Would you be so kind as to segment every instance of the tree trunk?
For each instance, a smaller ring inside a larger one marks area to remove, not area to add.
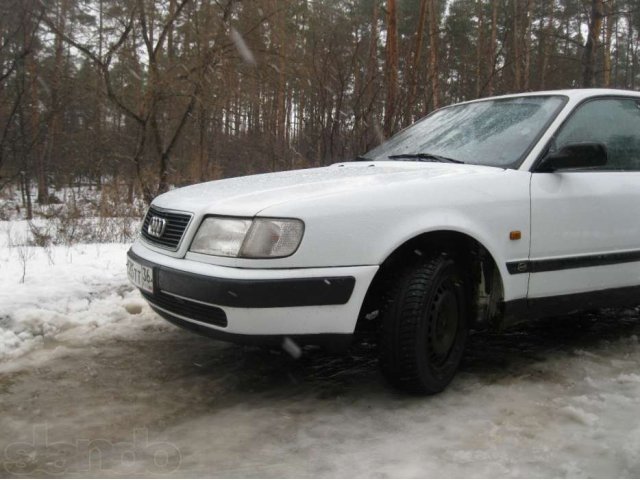
[[[31,192],[31,188],[29,174],[23,176],[24,188],[25,195],[26,201],[26,210],[27,208],[26,220],[32,220],[33,216],[33,212]]]
[[[432,105],[434,110],[439,108],[440,101],[439,80],[439,57],[438,53],[439,35],[439,14],[436,0],[429,0],[429,44],[430,48],[429,53],[429,72],[431,81],[432,99]]]
[[[476,14],[478,18],[478,39],[476,49],[476,90],[475,95],[477,99],[481,96],[483,79],[482,70],[484,35],[484,7],[483,0],[476,0]]]
[[[29,123],[28,130],[30,133],[30,142],[25,132],[21,132],[21,138],[23,142],[23,148],[25,177],[24,181],[27,201],[27,207],[29,214],[28,219],[30,219],[31,206],[30,181],[30,176],[32,167],[35,163],[36,174],[39,178],[39,172],[42,171],[43,180],[46,181],[46,177],[44,174],[44,168],[40,169],[43,161],[43,150],[40,139],[41,133],[41,116],[39,106],[40,101],[39,97],[38,78],[38,74],[36,60],[33,56],[26,56],[25,65],[28,81],[28,101]],[[43,183],[43,190],[47,185]]]
[[[51,97],[46,139],[45,141],[46,145],[41,155],[37,155],[37,163],[36,170],[38,189],[38,194],[37,201],[41,204],[49,204],[48,183],[48,166],[56,152],[56,142],[61,131],[60,124],[63,105],[61,101],[61,93],[63,70],[64,41],[63,37],[66,27],[67,12],[69,7],[68,0],[61,0],[58,7],[57,22],[57,26],[58,32],[55,37],[55,47],[53,77],[50,84],[51,90]]]
[[[286,74],[287,41],[286,30],[286,11],[281,7],[282,11],[277,14],[278,20],[277,30],[278,32],[278,42],[279,46],[278,51],[279,57],[276,102],[276,138],[275,161],[285,165],[286,145],[286,134],[285,130],[286,124],[286,87],[287,89]]]
[[[585,88],[595,87],[595,75],[598,44],[604,13],[604,9],[603,0],[592,0],[592,9],[588,37],[585,47],[584,54],[582,59],[583,67],[583,73],[582,86]]]
[[[410,71],[409,92],[407,100],[406,116],[407,122],[411,123],[413,120],[413,114],[415,110],[415,106],[414,104],[416,96],[421,63],[422,49],[424,38],[424,31],[427,9],[427,0],[421,0],[420,3],[419,17],[416,32],[412,66]]]
[[[625,54],[625,67],[624,84],[623,88],[629,89],[632,82],[632,60],[633,56],[632,47],[632,35],[627,34],[627,42]],[[631,31],[632,21],[632,15],[630,12],[627,17],[627,29]]]
[[[496,61],[497,39],[497,23],[498,1],[492,0],[492,12],[490,42],[488,53],[487,64],[491,66],[491,70],[489,74],[489,79],[487,83],[487,92],[489,96],[494,95],[494,80]]]
[[[540,43],[539,72],[539,89],[544,91],[546,83],[546,78],[549,60],[550,39],[552,35],[554,27],[554,1],[552,0],[548,2],[548,21],[544,29],[541,23]],[[543,4],[543,15],[546,15],[546,9]]]
[[[615,89],[618,85],[619,71],[619,62],[620,58],[619,56],[620,52],[620,48],[616,48],[614,54],[613,77],[613,85]],[[616,18],[615,27],[615,39],[616,45],[620,45],[619,27],[619,23]]]
[[[370,130],[373,126],[373,121],[372,117],[373,107],[376,95],[375,83],[378,72],[378,22],[379,12],[378,1],[374,0],[373,2],[369,48],[367,67],[366,86],[366,92],[365,113],[364,117],[366,126]],[[370,141],[366,138],[363,150],[368,150]]]
[[[392,135],[395,128],[395,122],[398,82],[398,54],[397,31],[397,12],[395,0],[387,0],[387,31],[386,54],[386,67],[387,89],[384,124],[384,133],[387,138]]]
[[[522,38],[522,45],[521,50],[523,53],[523,74],[522,85],[524,90],[527,91],[530,89],[530,75],[531,53],[531,21],[533,4],[533,0],[527,0],[526,5],[525,14],[523,18],[524,25],[523,30],[524,34]]]
[[[637,89],[636,88],[636,80],[637,68],[639,44],[640,43],[637,39],[634,43],[633,53],[633,57],[631,73],[631,83],[630,88],[633,90]]]
[[[199,136],[198,147],[199,178],[201,182],[207,181],[208,173],[208,147],[207,124],[207,112],[204,103],[204,99],[201,98],[199,102],[198,117]]]
[[[512,90],[517,92],[521,90],[521,63],[522,61],[520,49],[520,21],[519,0],[511,0],[512,12],[511,52],[511,68],[513,77],[512,82]]]
[[[611,0],[607,3],[606,10],[606,23],[604,35],[603,69],[603,87],[609,88],[611,85],[611,42],[613,31],[612,23],[614,22],[615,0]]]
[[[96,75],[94,91],[93,130],[93,147],[91,150],[92,161],[97,190],[101,190],[102,186],[103,165],[102,134],[102,85],[100,73],[96,68]],[[98,5],[99,10],[98,15],[98,56],[102,59],[103,51],[103,0],[99,0]]]
[[[168,63],[171,64],[173,63],[175,58],[174,33],[174,23],[172,22],[170,23],[167,38],[167,55]],[[172,16],[175,14],[176,6],[176,0],[169,0],[169,15]]]

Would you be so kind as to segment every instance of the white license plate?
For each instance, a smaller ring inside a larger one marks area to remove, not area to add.
[[[152,268],[147,267],[136,262],[129,258],[127,260],[127,271],[129,280],[137,287],[152,294],[153,292],[153,272]]]

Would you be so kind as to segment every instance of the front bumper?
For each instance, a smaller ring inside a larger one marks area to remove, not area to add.
[[[253,269],[225,267],[165,255],[147,247],[138,240],[127,254],[131,259],[153,269],[153,293],[141,292],[152,308],[167,320],[182,327],[222,340],[248,344],[277,345],[282,343],[284,337],[289,337],[300,344],[317,344],[335,346],[348,342],[353,332],[367,290],[377,270],[378,266],[366,266],[296,269]]]

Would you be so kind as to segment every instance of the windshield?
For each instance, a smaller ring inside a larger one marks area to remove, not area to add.
[[[514,98],[489,100],[452,106],[438,110],[394,136],[384,143],[367,153],[364,157],[370,160],[416,160],[439,157],[472,164],[515,168],[556,115],[567,99],[561,96],[527,96]]]

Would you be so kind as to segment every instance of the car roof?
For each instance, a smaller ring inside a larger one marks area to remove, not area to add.
[[[559,95],[567,97],[574,102],[583,100],[588,98],[606,96],[632,96],[640,98],[640,91],[618,89],[602,88],[585,88],[583,89],[567,89],[557,90],[535,91],[509,94],[491,97],[486,97],[461,103],[471,103],[491,99],[501,99],[516,98],[530,96],[546,96]]]

